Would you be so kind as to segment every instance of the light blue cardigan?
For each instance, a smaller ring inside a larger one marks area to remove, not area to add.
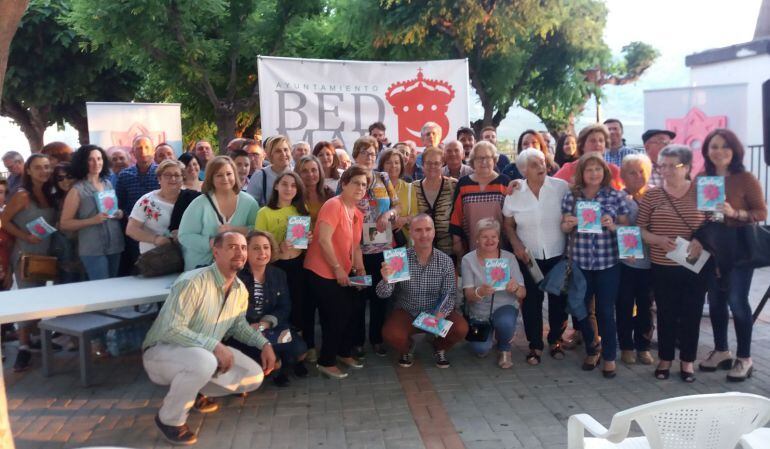
[[[210,240],[215,236],[220,225],[216,213],[204,193],[192,201],[182,216],[178,232],[178,239],[183,251],[185,263],[185,271],[195,269],[196,267],[210,265],[213,261],[212,252],[210,246]],[[250,195],[244,192],[238,193],[237,207],[229,223],[233,226],[244,226],[254,229],[256,217],[259,207],[255,199]]]

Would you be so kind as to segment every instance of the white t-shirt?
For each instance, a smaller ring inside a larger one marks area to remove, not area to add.
[[[143,224],[144,228],[157,235],[167,236],[169,233],[168,229],[170,224],[170,220],[174,205],[161,199],[158,194],[160,190],[154,190],[142,196],[135,204],[129,217]],[[155,248],[155,244],[144,242],[139,242],[140,254]]]
[[[516,232],[520,240],[536,259],[549,259],[563,254],[566,240],[560,226],[561,222],[561,203],[563,198],[569,190],[568,184],[563,180],[547,176],[537,198],[533,193],[526,182],[522,181],[519,188],[511,195],[505,198],[502,212],[505,217],[513,217],[516,223]]]

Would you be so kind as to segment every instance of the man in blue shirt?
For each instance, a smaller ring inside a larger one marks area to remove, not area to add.
[[[607,163],[613,164],[618,167],[622,167],[622,160],[626,155],[636,153],[636,151],[630,148],[626,147],[623,137],[623,126],[619,119],[609,118],[602,123],[607,127],[610,136],[609,143],[609,148],[605,149],[604,154],[604,158]]]
[[[123,169],[118,175],[115,188],[119,207],[123,212],[124,221],[130,216],[135,203],[144,195],[159,188],[159,183],[155,173],[157,166],[154,162],[154,147],[150,138],[146,136],[137,136],[132,143],[132,153],[136,161],[136,165]],[[130,238],[126,238],[126,245],[121,262],[121,267],[120,271],[122,275],[129,275],[139,254],[138,243]]]

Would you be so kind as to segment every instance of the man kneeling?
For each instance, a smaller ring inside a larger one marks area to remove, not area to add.
[[[446,356],[446,351],[465,338],[468,331],[467,323],[461,314],[454,310],[456,291],[455,269],[449,256],[433,247],[435,230],[432,218],[426,214],[420,214],[412,219],[410,226],[410,235],[414,242],[414,247],[407,249],[410,279],[395,283],[388,283],[389,277],[393,274],[393,270],[383,262],[381,271],[383,278],[376,286],[376,292],[379,298],[394,296],[395,308],[384,324],[382,333],[386,343],[401,353],[399,364],[403,367],[412,367],[414,349],[411,336],[422,331],[412,325],[413,320],[422,312],[433,313],[439,300],[446,298],[437,314],[437,318],[445,318],[454,323],[445,338],[436,337],[433,343],[436,366],[440,368],[448,368],[450,364]]]
[[[246,259],[246,240],[243,235],[233,232],[223,232],[214,237],[212,247],[214,261],[212,265],[184,273],[173,283],[170,293],[143,344],[143,363],[148,376],[154,383],[171,386],[154,421],[165,437],[171,444],[190,445],[197,441],[197,437],[186,424],[189,411],[193,406],[203,413],[216,411],[219,407],[207,398],[248,392],[257,389],[275,365],[275,355],[270,344],[262,334],[250,326],[245,318],[249,294],[235,274],[244,267]],[[262,366],[236,349],[224,345],[220,342],[226,335],[260,349]]]

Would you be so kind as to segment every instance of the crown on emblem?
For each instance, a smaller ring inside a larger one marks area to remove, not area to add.
[[[399,104],[409,105],[413,103],[421,103],[427,98],[434,100],[437,105],[448,105],[455,95],[454,90],[450,84],[445,81],[429,79],[423,77],[422,69],[420,67],[416,79],[403,81],[392,84],[385,93],[385,97],[392,105]]]

